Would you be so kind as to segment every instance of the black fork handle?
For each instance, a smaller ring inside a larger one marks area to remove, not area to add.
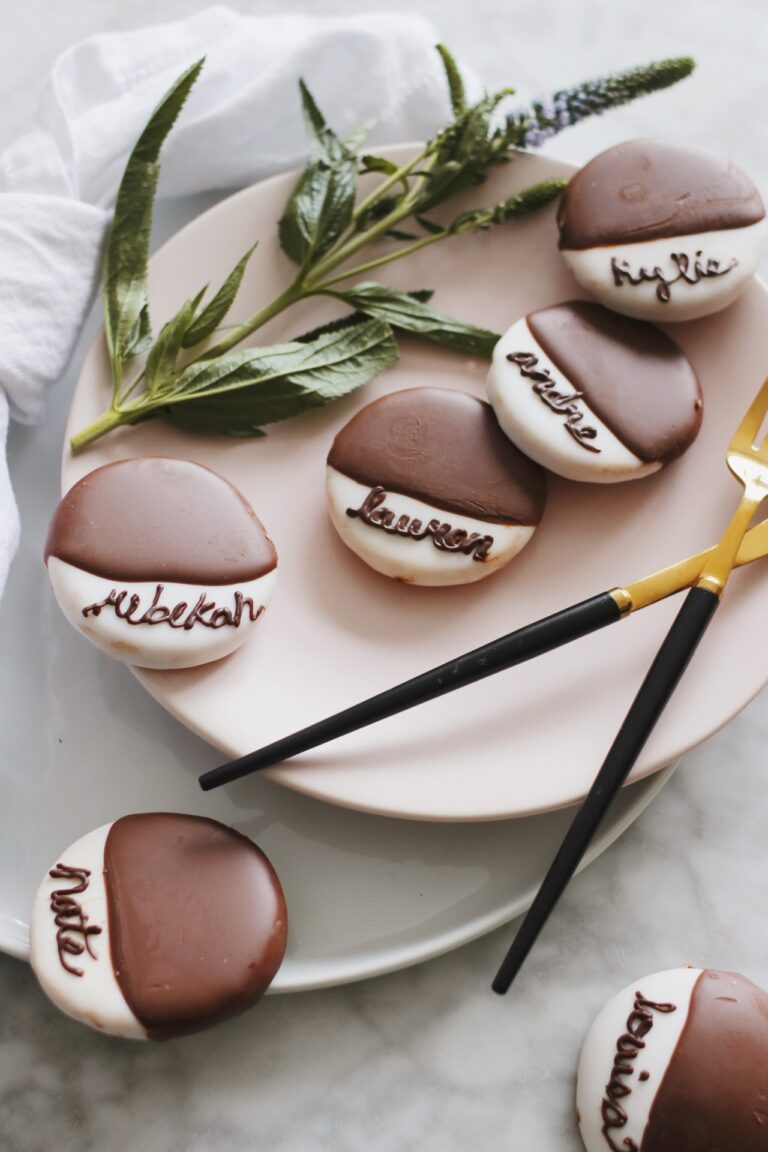
[[[200,777],[200,786],[207,791],[283,761],[342,736],[543,654],[619,620],[622,613],[610,592],[605,592],[524,627],[283,738],[241,758],[207,772]]]
[[[575,871],[617,793],[625,781],[679,682],[718,606],[720,600],[714,592],[696,587],[689,592],[652,665],[583,804],[579,809],[551,866],[492,984],[493,990],[501,994],[506,992],[520,969]]]

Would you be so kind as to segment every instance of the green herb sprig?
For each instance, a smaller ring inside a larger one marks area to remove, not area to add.
[[[207,287],[185,302],[152,341],[147,283],[148,254],[161,148],[203,66],[203,59],[181,75],[156,108],[127,162],[106,243],[102,288],[105,334],[112,372],[112,403],[100,418],[70,439],[75,453],[111,430],[161,416],[190,431],[245,436],[263,435],[263,425],[320,407],[360,387],[398,360],[396,333],[408,333],[473,356],[488,357],[499,336],[431,309],[429,291],[405,292],[364,279],[374,270],[449,238],[506,224],[548,204],[561,193],[565,180],[542,181],[499,203],[451,215],[445,208],[457,195],[483,183],[493,167],[510,162],[516,149],[532,147],[570,123],[680,80],[694,68],[689,58],[662,62],[571,89],[505,118],[498,116],[499,105],[513,90],[503,89],[468,105],[459,70],[447,48],[440,46],[454,118],[410,160],[400,165],[380,155],[358,155],[364,132],[342,139],[327,123],[305,84],[299,85],[310,151],[308,161],[279,222],[280,245],[298,269],[293,280],[277,297],[244,322],[223,328],[256,245],[249,249],[206,304]],[[269,321],[299,301],[321,296],[337,300],[354,310],[345,318],[278,345],[238,347]]]

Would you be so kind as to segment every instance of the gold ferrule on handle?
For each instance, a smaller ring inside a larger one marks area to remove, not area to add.
[[[626,588],[618,587],[611,590],[609,594],[614,600],[622,617],[633,611],[634,606],[631,594]]]
[[[712,575],[704,575],[696,582],[696,587],[704,589],[715,594],[720,599],[724,591],[725,584],[717,577]]]

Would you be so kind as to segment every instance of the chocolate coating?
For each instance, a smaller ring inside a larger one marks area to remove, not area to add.
[[[640,1152],[762,1152],[768,1148],[768,994],[739,974],[704,970],[696,983],[684,1031],[653,1103]]]
[[[620,144],[598,155],[572,178],[559,203],[560,248],[581,249],[748,226],[761,220],[766,213],[759,192],[750,179],[731,162],[701,149],[679,146],[658,140],[642,139]]]
[[[686,450],[699,432],[703,407],[700,387],[693,369],[678,344],[652,324],[613,313],[593,302],[573,301],[530,314],[526,319],[532,336],[607,427],[642,461],[667,463]]]
[[[255,579],[276,568],[276,550],[258,518],[239,490],[214,472],[189,461],[161,458],[141,458],[104,465],[84,477],[61,499],[51,522],[45,548],[45,561],[53,556],[96,575],[123,581],[166,581],[204,585],[227,585]]]
[[[489,405],[462,392],[435,388],[419,388],[392,393],[366,406],[337,434],[328,457],[328,464],[350,478],[364,484],[408,495],[444,510],[502,524],[535,525],[540,522],[546,498],[546,476],[543,470],[514,447],[502,432]]]
[[[165,1039],[205,1028],[249,1007],[264,993],[279,968],[285,951],[287,920],[285,901],[277,875],[263,853],[247,838],[212,819],[169,813],[129,815],[113,823],[105,844],[105,869],[111,954],[115,974],[128,1005],[153,1040]]]

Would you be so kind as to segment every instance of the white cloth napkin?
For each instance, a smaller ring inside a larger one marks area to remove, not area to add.
[[[18,516],[5,462],[5,436],[9,404],[12,417],[31,423],[41,417],[47,391],[64,373],[98,285],[102,239],[127,155],[156,103],[180,72],[204,53],[207,64],[164,148],[159,196],[169,197],[243,185],[302,163],[305,151],[297,82],[303,76],[330,122],[343,133],[375,120],[370,145],[424,138],[447,120],[449,104],[432,25],[418,16],[385,13],[335,19],[306,16],[245,17],[217,6],[184,21],[91,38],[66,51],[54,64],[33,128],[0,157],[0,583],[0,596],[18,539]],[[467,75],[470,96],[477,95],[477,81]]]

